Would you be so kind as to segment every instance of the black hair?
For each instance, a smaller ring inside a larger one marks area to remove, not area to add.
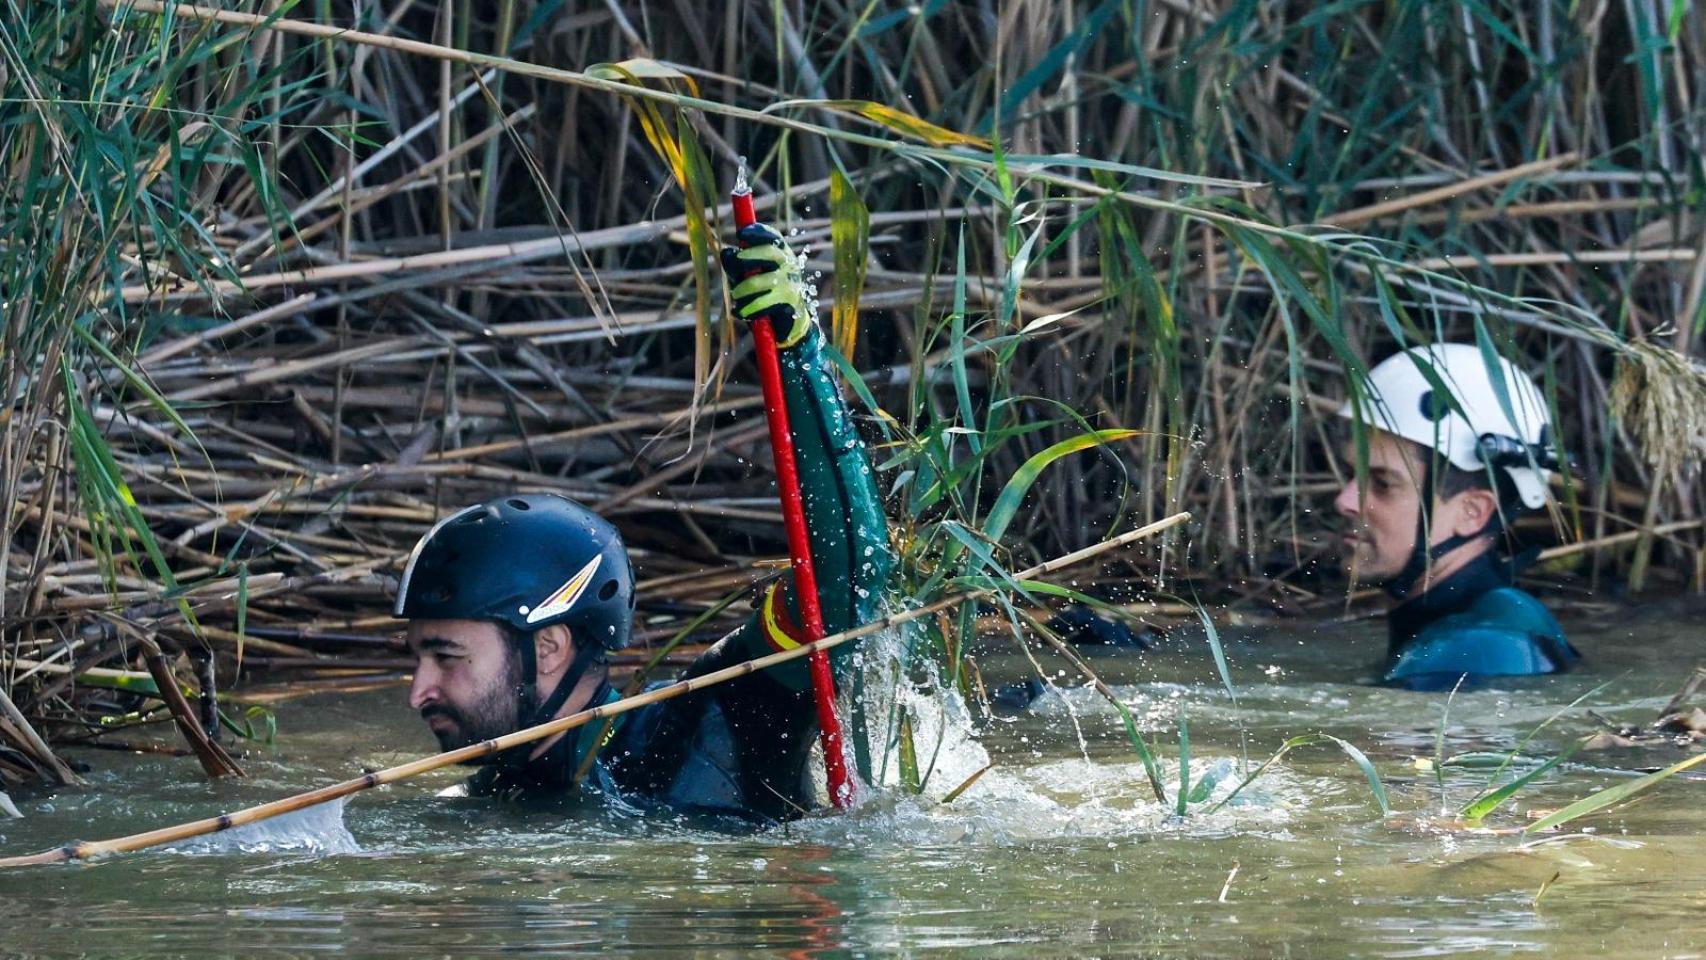
[[[1442,500],[1449,500],[1460,493],[1482,490],[1497,493],[1486,469],[1464,470],[1447,461],[1436,471],[1436,496]]]
[[[1494,495],[1499,512],[1507,517],[1513,517],[1529,511],[1507,470],[1483,467],[1471,470],[1461,469],[1441,456],[1433,464],[1433,471],[1435,496],[1441,501],[1447,501],[1462,493],[1474,491],[1487,491]],[[1423,457],[1434,454],[1425,445],[1417,444]]]
[[[524,631],[503,620],[488,621],[497,626],[510,650],[521,657],[523,649],[533,645],[536,631]],[[608,650],[598,644],[593,644],[594,649],[588,651],[589,663],[604,663],[608,661]],[[582,640],[574,636],[571,628],[571,638],[579,651]]]
[[[1476,491],[1492,492],[1496,502],[1495,530],[1506,528],[1511,520],[1529,511],[1507,470],[1484,467],[1468,470],[1455,466],[1442,454],[1425,444],[1407,440],[1414,445],[1422,463],[1427,464],[1426,475],[1432,479],[1433,497],[1443,503],[1462,493]]]

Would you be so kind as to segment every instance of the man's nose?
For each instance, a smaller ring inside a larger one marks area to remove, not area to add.
[[[427,663],[417,663],[411,684],[409,702],[411,708],[418,711],[427,705],[440,699],[436,671]]]
[[[1353,518],[1360,516],[1361,499],[1360,490],[1354,479],[1345,483],[1336,497],[1333,504],[1336,512],[1343,516]]]

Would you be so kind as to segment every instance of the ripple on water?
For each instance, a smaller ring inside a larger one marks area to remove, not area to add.
[[[387,788],[259,835],[234,833],[177,851],[0,875],[0,954],[30,956],[93,954],[430,956],[599,950],[602,955],[740,956],[791,951],[818,956],[959,953],[966,955],[1420,956],[1467,950],[1584,955],[1678,956],[1706,941],[1699,891],[1706,887],[1700,784],[1678,780],[1589,824],[1603,832],[1524,844],[1516,839],[1407,829],[1376,816],[1361,774],[1330,746],[1292,752],[1224,810],[1177,818],[1153,797],[1114,711],[1091,691],[1072,687],[1035,713],[968,720],[957,702],[940,714],[912,690],[899,691],[928,781],[923,799],[904,795],[892,757],[878,788],[853,811],[759,831],[719,832],[689,818],[658,814],[541,812],[430,796],[454,777]],[[1206,652],[1095,662],[1159,745],[1168,791],[1177,789],[1175,726],[1181,704],[1191,720],[1193,782],[1218,774],[1214,798],[1231,791],[1244,749],[1258,763],[1288,737],[1327,729],[1364,748],[1379,766],[1399,816],[1450,811],[1474,794],[1489,771],[1449,769],[1441,785],[1406,762],[1432,753],[1446,698],[1352,685],[1336,625],[1307,645],[1266,637],[1228,647],[1239,701],[1234,709]],[[77,837],[105,837],[242,807],[432,748],[396,690],[310,700],[281,708],[281,749],[250,748],[248,783],[205,784],[190,759],[101,753],[85,790],[13,797],[26,819],[0,821],[0,850],[22,853]],[[1649,721],[1699,654],[1698,616],[1655,620],[1635,643],[1569,626],[1587,658],[1581,671],[1509,691],[1458,694],[1446,725],[1446,751],[1509,749],[1555,712],[1564,714],[1524,751],[1543,757],[1596,725],[1586,706],[1626,723]],[[1619,779],[1611,771],[1674,761],[1668,748],[1574,759],[1528,789],[1499,819],[1520,826],[1526,809],[1559,807]],[[872,733],[893,745],[898,711],[876,702]],[[871,680],[892,679],[895,648],[876,646]],[[996,765],[951,804],[939,799],[994,757]],[[363,853],[325,856],[338,834],[353,834]],[[1385,637],[1369,634],[1356,660],[1376,660]]]

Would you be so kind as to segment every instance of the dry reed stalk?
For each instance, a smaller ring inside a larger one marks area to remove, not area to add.
[[[149,637],[139,635],[138,642],[142,649],[142,659],[174,721],[208,776],[214,778],[225,776],[244,776],[243,771],[223,748],[211,739],[183,694],[164,654],[156,643]]]
[[[1546,174],[1577,162],[1581,158],[1575,152],[1568,152],[1560,155],[1477,176],[1410,196],[1337,213],[1322,219],[1323,224],[1346,227],[1436,204],[1472,192]]]

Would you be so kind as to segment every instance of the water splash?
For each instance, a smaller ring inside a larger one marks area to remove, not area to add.
[[[733,190],[734,195],[750,193],[751,189],[748,174],[747,158],[742,155],[737,158],[737,174]]]
[[[1277,839],[1287,837],[1295,818],[1319,797],[1335,797],[1339,792],[1335,781],[1303,775],[1278,764],[1225,807],[1211,814],[1205,811],[1232,790],[1238,780],[1236,760],[1227,756],[1192,759],[1192,780],[1214,779],[1217,783],[1206,803],[1194,804],[1190,817],[1177,818],[1171,804],[1158,804],[1146,788],[1143,766],[1136,762],[1113,763],[1076,758],[996,766],[950,804],[889,789],[868,797],[848,815],[810,817],[789,826],[816,841],[868,848],[875,842],[913,848],[942,845],[1010,845],[1055,840],[1131,842],[1163,833],[1190,836],[1222,836],[1236,831]],[[1177,783],[1177,764],[1163,761],[1164,779]]]
[[[904,844],[977,843],[1010,844],[1054,839],[1094,837],[1121,842],[1162,832],[1204,836],[1246,831],[1279,838],[1315,797],[1334,794],[1334,783],[1276,765],[1223,809],[1205,812],[1233,791],[1243,772],[1234,757],[1207,755],[1192,758],[1192,784],[1214,783],[1207,797],[1192,804],[1192,816],[1180,819],[1171,803],[1156,803],[1141,763],[1092,759],[1081,715],[1098,715],[1109,708],[1090,688],[1054,687],[1035,704],[1036,712],[1071,724],[1079,756],[1050,761],[1036,745],[1018,762],[992,761],[971,710],[931,659],[908,670],[919,637],[902,629],[867,637],[852,659],[863,676],[864,715],[874,777],[850,813],[807,818],[790,827],[826,843],[869,844],[875,836]],[[909,795],[900,784],[899,733],[902,710],[911,728],[923,788],[920,796]],[[1176,698],[1129,690],[1144,727],[1160,725],[1177,712]],[[948,804],[942,800],[985,766],[991,768]],[[1177,762],[1161,760],[1163,781],[1178,784]]]
[[[854,668],[863,672],[864,734],[870,746],[874,787],[883,792],[900,789],[899,736],[901,713],[905,713],[912,731],[925,797],[938,801],[990,762],[989,754],[979,741],[971,712],[954,687],[941,679],[936,663],[928,662],[913,672],[902,667],[911,661],[913,635],[903,630],[888,630],[866,639],[854,656]]]
[[[360,853],[361,848],[344,823],[343,813],[346,800],[342,798],[261,821],[192,839],[166,847],[167,852],[191,855],[222,855],[234,853],[303,853],[321,856]]]

